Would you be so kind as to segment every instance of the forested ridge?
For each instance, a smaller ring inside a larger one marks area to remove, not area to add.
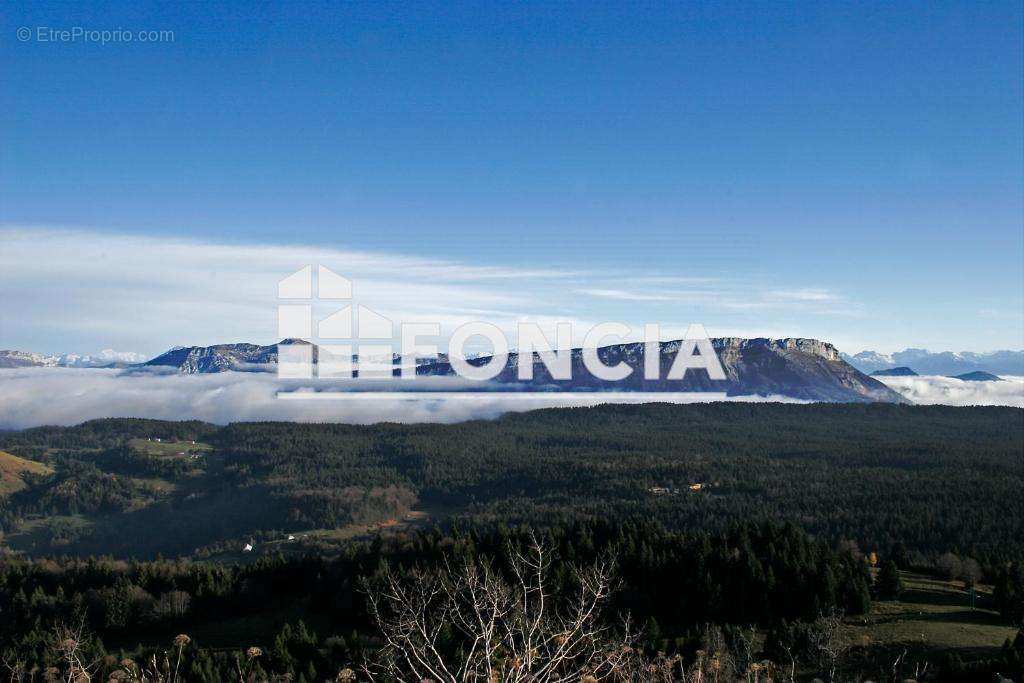
[[[723,403],[679,406],[663,404],[544,410],[452,425],[241,423],[220,428],[195,422],[171,423],[142,420],[100,420],[69,428],[41,428],[0,435],[0,449],[48,463],[57,470],[2,502],[2,528],[27,550],[29,539],[17,537],[20,522],[47,516],[87,516],[92,526],[66,530],[66,543],[54,545],[40,531],[30,539],[37,550],[137,556],[190,554],[197,548],[243,542],[246,538],[400,518],[409,508],[429,511],[434,522],[539,524],[583,518],[618,519],[646,516],[672,529],[722,530],[737,522],[761,518],[789,521],[826,540],[854,540],[865,550],[885,550],[897,543],[930,558],[951,551],[973,556],[987,566],[1020,557],[1024,523],[1024,412],[1018,409],[833,404],[805,405]],[[212,444],[213,450],[198,458],[152,457],[137,441],[156,438],[185,444],[193,440]]]

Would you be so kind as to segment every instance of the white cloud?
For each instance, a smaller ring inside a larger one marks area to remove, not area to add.
[[[577,345],[589,327],[601,320],[621,320],[639,331],[645,322],[658,322],[664,330],[685,329],[689,323],[703,322],[714,336],[727,329],[740,336],[767,336],[771,328],[786,336],[830,337],[830,327],[812,321],[796,327],[793,316],[834,315],[821,298],[825,290],[788,285],[779,292],[798,292],[798,297],[781,298],[747,280],[623,270],[611,272],[535,267],[485,266],[453,260],[316,246],[214,243],[188,239],[38,227],[0,226],[0,284],[6,296],[0,319],[5,344],[26,350],[59,353],[111,347],[137,350],[151,357],[175,345],[201,345],[245,341],[266,344],[276,342],[277,281],[305,264],[320,263],[353,280],[357,301],[398,322],[439,321],[444,336],[463,323],[484,319],[511,333],[520,321],[536,322],[551,335],[557,322],[572,322]]]
[[[988,381],[964,381],[952,378],[939,376],[917,376],[913,377],[876,377],[887,385],[915,403],[920,404],[939,404],[959,406],[978,405],[994,405],[1011,406],[1024,408],[1024,377],[1004,376],[1002,382]]]
[[[236,421],[279,420],[303,422],[338,422],[366,424],[387,421],[410,422],[452,422],[482,418],[493,418],[507,412],[556,406],[591,405],[609,402],[605,397],[585,396],[562,401],[514,399],[498,396],[476,400],[416,400],[329,401],[279,400],[275,394],[282,388],[296,390],[296,383],[283,383],[272,374],[234,372],[195,375],[98,369],[22,368],[0,371],[0,428],[17,429],[42,425],[72,425],[86,420],[107,417],[140,417],[171,420],[197,419],[220,424]],[[420,378],[416,386],[431,389],[450,388],[454,384],[464,385],[465,381],[453,378]],[[743,397],[730,400],[798,402],[784,397]],[[354,381],[345,386],[359,386]],[[616,402],[631,402],[620,398]]]
[[[106,348],[94,355],[102,361],[133,363],[138,363],[147,360],[145,356],[137,352],[127,351],[118,351],[110,348]]]
[[[0,324],[7,331],[19,330],[20,336],[61,338],[70,335],[101,340],[101,344],[143,349],[152,354],[178,344],[206,344],[242,341],[270,343],[276,340],[276,287],[279,279],[308,263],[321,263],[354,280],[358,301],[395,320],[435,320],[450,328],[485,316],[496,324],[512,328],[518,319],[573,319],[573,315],[559,316],[552,281],[581,274],[530,268],[485,267],[445,260],[302,246],[207,243],[163,237],[142,237],[96,232],[16,228],[0,229],[0,282],[7,297]]]
[[[773,299],[806,302],[828,302],[837,301],[841,298],[835,294],[827,290],[818,288],[804,288],[793,290],[776,290],[769,292],[769,297]]]
[[[627,301],[671,301],[676,300],[671,296],[660,294],[652,294],[638,293],[621,290],[609,289],[582,289],[578,290],[579,293],[599,298],[611,299]]]

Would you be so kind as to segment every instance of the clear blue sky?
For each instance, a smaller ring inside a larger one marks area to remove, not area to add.
[[[819,335],[896,348],[911,345],[980,349],[1024,346],[1021,308],[1024,285],[1024,112],[1021,2],[450,3],[7,3],[1,17],[0,222],[21,226],[66,226],[129,234],[246,243],[297,243],[444,257],[482,265],[584,267],[737,278],[836,293],[836,305],[856,308],[857,316],[815,326]],[[40,43],[37,28],[174,31],[173,43]],[[28,344],[36,338],[10,329],[2,335]],[[33,30],[29,41],[16,38],[19,26]]]

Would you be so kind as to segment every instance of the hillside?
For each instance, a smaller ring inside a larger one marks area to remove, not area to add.
[[[54,477],[14,496],[22,517],[6,537],[10,546],[32,553],[65,552],[144,556],[236,552],[252,537],[263,543],[299,533],[317,539],[346,538],[361,529],[388,528],[417,511],[437,524],[501,521],[542,525],[557,517],[649,518],[673,528],[723,529],[735,522],[762,516],[794,521],[811,533],[828,539],[852,538],[880,549],[901,538],[917,553],[940,553],[955,547],[980,559],[1024,555],[1024,503],[1018,494],[1024,484],[1019,455],[1024,449],[1024,411],[1007,408],[964,408],[839,404],[808,405],[719,403],[686,405],[652,404],[545,410],[459,424],[369,425],[266,423],[234,424],[226,427],[141,420],[100,420],[69,428],[40,428],[0,435],[0,447],[17,454],[51,454],[57,467]]]
[[[45,474],[52,472],[51,468],[41,463],[19,457],[0,450],[0,496],[6,496],[27,487],[22,475],[26,473]]]
[[[947,580],[917,572],[905,571],[900,573],[904,589],[898,600],[875,601],[867,615],[847,619],[842,630],[842,641],[849,650],[849,658],[864,670],[876,665],[880,671],[893,671],[893,662],[902,656],[898,670],[908,675],[926,662],[940,660],[948,653],[966,659],[981,656],[996,656],[1004,642],[1015,639],[1018,630],[1001,618],[993,599],[992,585],[977,585],[973,602],[962,581]]]

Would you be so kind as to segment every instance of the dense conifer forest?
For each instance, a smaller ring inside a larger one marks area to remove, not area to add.
[[[650,518],[673,530],[722,530],[735,523],[764,518],[792,522],[821,539],[857,541],[863,551],[882,551],[899,544],[917,557],[933,558],[948,551],[969,555],[988,567],[1020,557],[1024,518],[1024,412],[1019,409],[829,404],[799,406],[732,403],[682,406],[665,404],[546,410],[449,425],[238,423],[221,428],[194,422],[171,423],[143,420],[99,420],[68,428],[43,428],[0,434],[0,450],[50,465],[52,475],[26,475],[31,485],[3,500],[0,527],[16,548],[47,553],[102,554],[135,558],[192,555],[198,550],[236,546],[249,539],[400,518],[410,510],[423,510],[433,522],[543,524],[558,520]],[[43,533],[18,534],[25,521],[59,517],[56,539]],[[213,447],[193,453],[193,441]]]

